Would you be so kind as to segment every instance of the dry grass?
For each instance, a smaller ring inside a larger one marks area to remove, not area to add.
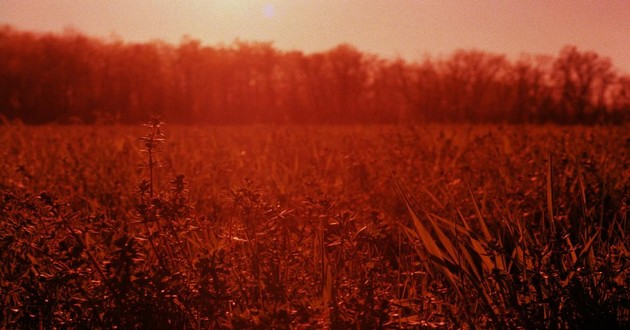
[[[630,160],[627,127],[430,126],[414,127],[165,127],[155,121],[145,130],[133,127],[9,126],[0,127],[0,259],[0,327],[177,328],[491,328],[585,328],[597,323],[619,328],[630,323],[628,268],[628,205],[630,201]]]

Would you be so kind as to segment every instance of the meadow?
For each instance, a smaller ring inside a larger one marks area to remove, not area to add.
[[[630,201],[630,130],[628,126],[426,125],[402,126],[170,126],[154,119],[145,126],[2,125],[0,131],[0,328],[304,329],[513,328],[588,328],[596,325],[618,328],[630,326],[630,241],[628,237]]]

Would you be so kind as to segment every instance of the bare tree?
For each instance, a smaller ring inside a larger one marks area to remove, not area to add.
[[[605,111],[605,94],[615,76],[612,70],[612,64],[608,58],[601,58],[596,52],[581,52],[574,46],[567,46],[560,53],[553,66],[553,77],[556,90],[556,96],[565,118],[572,121],[581,122],[591,120]]]

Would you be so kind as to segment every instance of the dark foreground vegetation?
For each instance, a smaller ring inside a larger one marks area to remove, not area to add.
[[[62,34],[37,34],[0,26],[0,118],[28,123],[113,123],[141,123],[153,113],[161,114],[171,123],[241,124],[246,123],[394,123],[427,122],[537,123],[544,122],[566,123],[621,122],[630,119],[630,76],[615,70],[610,60],[592,51],[584,51],[572,46],[565,47],[555,56],[524,55],[513,61],[502,55],[476,50],[462,50],[441,58],[430,58],[411,63],[401,60],[388,60],[364,53],[348,45],[341,45],[328,51],[310,54],[297,51],[279,51],[269,43],[234,42],[228,45],[208,46],[186,37],[178,46],[157,41],[149,43],[127,43],[115,38],[100,40],[69,30]]]
[[[0,328],[139,328],[150,329],[309,328],[360,329],[453,328],[627,328],[630,324],[629,262],[630,140],[628,127],[487,126],[331,127],[168,127],[166,137],[158,120],[143,129],[119,126],[1,126],[0,140]]]

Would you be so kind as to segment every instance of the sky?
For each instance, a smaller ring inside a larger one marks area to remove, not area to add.
[[[476,49],[506,55],[513,60],[523,53],[557,55],[563,46],[571,44],[584,51],[595,51],[600,55],[611,59],[615,67],[622,73],[630,73],[630,0],[505,0],[501,1],[435,0],[186,0],[0,0],[0,24],[8,24],[18,29],[40,32],[60,32],[70,28],[94,37],[109,38],[115,36],[129,42],[144,42],[158,39],[177,45],[185,35],[209,45],[229,44],[236,40],[272,42],[279,50],[301,50],[308,53],[328,50],[342,43],[348,43],[363,51],[389,58],[400,57],[411,61],[422,60],[427,54],[434,57],[447,56],[457,49]]]

